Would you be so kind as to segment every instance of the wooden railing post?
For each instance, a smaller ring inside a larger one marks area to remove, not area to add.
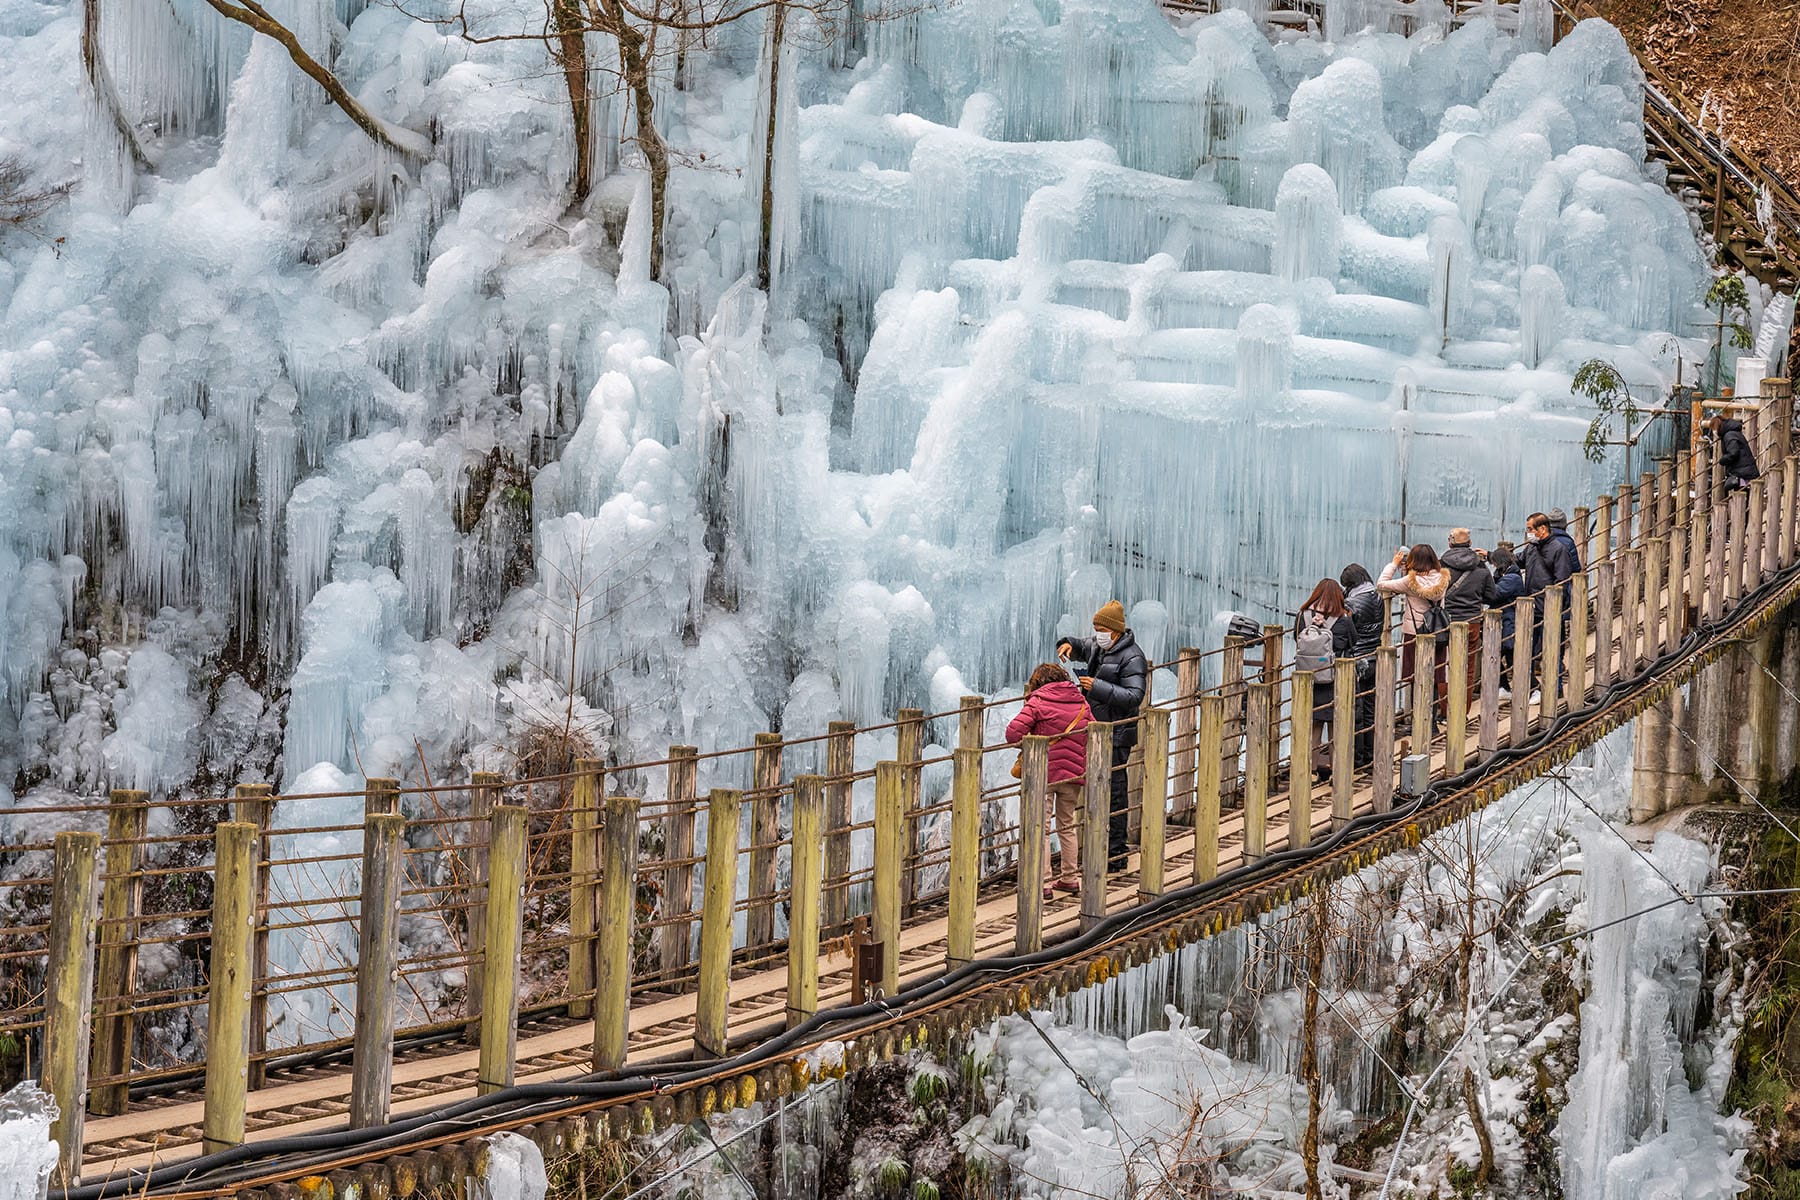
[[[1752,594],[1760,583],[1764,534],[1766,477],[1752,481],[1748,490],[1745,538],[1742,559],[1742,576],[1740,582],[1740,595]]]
[[[139,871],[150,796],[143,791],[117,789],[110,792],[95,985],[94,1024],[90,1079],[102,1081],[89,1087],[88,1110],[95,1115],[114,1115],[126,1112],[132,1055],[137,957],[136,919],[140,912],[143,881]]]
[[[1048,869],[1046,843],[1045,808],[1048,791],[1048,736],[1032,735],[1022,739],[1020,753],[1021,774],[1018,807],[1018,890],[1016,902],[1015,954],[1030,954],[1042,949],[1042,893]]]
[[[1502,671],[1504,613],[1498,609],[1489,609],[1483,613],[1479,690],[1477,748],[1484,762],[1496,752],[1500,744],[1499,713],[1499,694]]]
[[[847,923],[849,911],[849,878],[851,858],[851,839],[855,722],[839,720],[829,722],[826,758],[824,894],[822,917],[823,927],[835,929]]]
[[[1594,676],[1595,682],[1603,688],[1615,679],[1615,615],[1617,611],[1617,561],[1612,559],[1599,561],[1594,569],[1596,622]]]
[[[252,945],[256,919],[255,885],[261,853],[257,827],[253,823],[234,821],[216,825],[206,1033],[203,1117],[203,1149],[210,1154],[244,1142],[251,1029]]]
[[[1780,568],[1785,568],[1795,562],[1796,513],[1800,510],[1800,464],[1791,454],[1781,463],[1783,503],[1781,507],[1781,518],[1778,533],[1778,556]]]
[[[1171,816],[1179,823],[1186,823],[1196,804],[1195,770],[1197,762],[1195,736],[1197,716],[1196,704],[1200,691],[1200,650],[1192,647],[1183,647],[1178,651],[1176,671],[1177,683],[1171,739],[1173,775],[1171,786]]]
[[[1619,485],[1615,501],[1616,523],[1616,544],[1619,550],[1623,550],[1638,543],[1633,520],[1635,490],[1629,483]]]
[[[783,744],[781,734],[760,732],[755,735],[751,800],[751,824],[748,862],[749,881],[745,944],[747,948],[762,948],[774,943],[775,897],[779,872],[780,814]]]
[[[1113,724],[1094,720],[1086,726],[1086,769],[1081,801],[1080,855],[1082,876],[1080,888],[1080,929],[1084,932],[1103,918],[1105,913],[1110,792],[1110,766]]]
[[[1659,464],[1655,481],[1656,513],[1653,534],[1666,537],[1674,523],[1676,467],[1673,459],[1666,459]],[[1587,560],[1582,559],[1584,566]]]
[[[597,759],[577,759],[571,795],[570,824],[570,906],[567,978],[568,1014],[575,1019],[590,1019],[594,1013],[593,998],[595,987],[595,938],[598,917],[597,882],[600,865],[600,816],[604,782],[603,764]]]
[[[902,902],[907,853],[907,822],[908,768],[902,762],[882,761],[876,767],[872,909],[873,940],[882,946],[881,995],[885,997],[894,995],[898,987],[899,939],[902,923]]]
[[[707,807],[706,851],[695,1018],[695,1043],[699,1054],[724,1058],[729,1048],[729,1002],[742,802],[741,790],[715,788],[710,792]]]
[[[477,1093],[483,1095],[513,1085],[515,1078],[520,962],[523,944],[523,898],[527,877],[527,811],[522,805],[492,804],[488,814],[486,879],[483,888],[487,912],[480,949],[483,962],[478,1051]]]
[[[1194,838],[1192,876],[1194,882],[1207,882],[1217,876],[1219,865],[1219,834],[1221,799],[1222,746],[1225,726],[1225,698],[1217,692],[1200,696],[1197,703]]]
[[[1636,496],[1637,520],[1636,545],[1643,546],[1655,535],[1654,522],[1656,507],[1654,488],[1656,478],[1654,472],[1641,472]]]
[[[1727,506],[1726,559],[1724,577],[1723,613],[1735,607],[1743,593],[1743,564],[1745,560],[1747,504],[1747,494],[1741,489],[1733,492]]]
[[[1668,552],[1667,536],[1657,536],[1648,540],[1642,552],[1643,578],[1643,646],[1645,658],[1652,660],[1659,656],[1664,645],[1662,592],[1666,579],[1666,563]]]
[[[1222,741],[1221,774],[1222,804],[1226,807],[1236,807],[1242,804],[1244,778],[1240,768],[1247,716],[1247,688],[1244,665],[1245,639],[1227,636],[1222,657],[1220,694],[1223,698],[1225,722]]]
[[[1287,790],[1288,806],[1288,848],[1299,848],[1310,844],[1312,797],[1314,792],[1312,721],[1314,671],[1294,670],[1290,676],[1290,748]]]
[[[479,1047],[482,1027],[481,1015],[486,992],[485,975],[487,967],[487,915],[492,891],[490,887],[492,812],[499,803],[504,780],[498,773],[476,772],[471,775],[468,843],[463,855],[467,959],[465,998],[465,1040]]]
[[[949,857],[949,889],[947,913],[947,965],[951,970],[970,961],[974,958],[975,913],[979,880],[979,861],[982,754],[979,746],[959,746],[953,752],[953,768]]]
[[[266,1083],[267,994],[266,981],[270,973],[268,915],[272,871],[268,863],[271,831],[273,825],[275,801],[272,784],[240,784],[235,789],[234,820],[249,822],[257,827],[259,852],[254,895],[257,917],[252,937],[251,964],[252,991],[251,1006],[249,1090],[261,1089]]]
[[[1593,552],[1592,559],[1597,562],[1611,558],[1613,543],[1613,497],[1608,494],[1602,494],[1597,500],[1595,508],[1594,529],[1590,542]]]
[[[1761,577],[1766,579],[1780,570],[1779,539],[1782,512],[1784,476],[1779,463],[1775,463],[1763,474],[1764,520],[1759,524],[1761,549]]]
[[[593,1069],[604,1073],[622,1069],[628,1052],[628,1025],[636,908],[637,857],[640,803],[637,798],[613,795],[605,798],[596,951],[597,959]]]
[[[922,814],[922,766],[926,714],[920,708],[902,708],[898,713],[896,758],[905,769],[903,880],[903,917],[915,911],[920,893],[922,870],[921,862],[924,834]]]
[[[1431,743],[1432,722],[1435,705],[1436,643],[1435,634],[1421,633],[1412,636],[1413,668],[1409,683],[1409,698],[1411,710],[1411,738],[1414,753],[1428,753]]]
[[[1515,747],[1525,742],[1531,719],[1529,697],[1532,689],[1534,641],[1536,637],[1536,611],[1534,597],[1522,596],[1514,600],[1515,628],[1509,709],[1509,743]]]
[[[1568,620],[1569,632],[1567,656],[1569,685],[1567,695],[1567,707],[1574,710],[1585,706],[1589,689],[1590,673],[1588,656],[1589,646],[1589,598],[1588,577],[1585,570],[1576,572],[1571,580],[1572,598]]]
[[[1667,642],[1670,647],[1678,646],[1685,637],[1688,612],[1686,595],[1688,526],[1678,523],[1673,526],[1669,535],[1666,586],[1668,610]]]
[[[1564,592],[1562,585],[1551,585],[1544,592],[1544,621],[1542,655],[1540,665],[1540,717],[1547,725],[1558,713],[1558,697],[1561,689]]]
[[[695,911],[693,888],[693,864],[698,797],[697,790],[697,747],[677,745],[669,747],[667,775],[667,813],[665,820],[664,854],[669,864],[665,871],[663,905],[665,922],[660,931],[660,956],[663,976],[673,978],[685,970],[690,960],[693,930],[687,915]]]
[[[57,1104],[60,1116],[51,1126],[51,1135],[58,1147],[58,1166],[52,1182],[63,1189],[75,1186],[80,1177],[88,1072],[91,1059],[92,1003],[99,896],[99,834],[89,832],[61,832],[54,835],[45,1004],[45,1029],[41,1082]]]
[[[1261,682],[1249,685],[1249,706],[1246,724],[1246,756],[1243,817],[1244,857],[1247,863],[1261,858],[1266,854],[1267,806],[1270,784],[1268,744],[1273,740],[1273,726],[1278,700],[1273,683]]]
[[[1466,765],[1469,695],[1469,622],[1456,620],[1450,625],[1446,655],[1446,771],[1452,775],[1461,773]]]
[[[1394,791],[1396,756],[1396,695],[1399,651],[1397,647],[1385,645],[1376,650],[1374,681],[1375,692],[1371,771],[1372,810],[1379,813],[1390,811]]]
[[[1622,678],[1636,673],[1642,629],[1641,576],[1642,555],[1639,547],[1633,546],[1622,550],[1617,557],[1618,570],[1615,576],[1616,601],[1618,614],[1619,673]]]
[[[1281,755],[1280,720],[1281,679],[1284,671],[1284,646],[1286,626],[1266,622],[1262,627],[1262,662],[1260,678],[1272,687],[1270,709],[1269,734],[1267,748],[1267,780],[1271,786],[1279,775]]]
[[[1580,562],[1585,565],[1589,562],[1588,551],[1590,536],[1591,512],[1587,507],[1578,506],[1573,511],[1569,529],[1576,546],[1577,556]]]
[[[1347,823],[1354,814],[1355,746],[1355,713],[1357,668],[1355,659],[1339,657],[1333,663],[1332,719],[1331,724],[1331,786],[1333,821],[1334,827]]]
[[[1163,892],[1169,774],[1169,750],[1171,715],[1169,709],[1146,705],[1139,712],[1139,749],[1142,762],[1139,895],[1148,899]]]
[[[1729,532],[1729,505],[1715,500],[1710,509],[1708,536],[1708,556],[1703,591],[1705,618],[1709,622],[1718,620],[1723,611],[1726,591],[1725,576],[1728,558],[1726,543]]]
[[[810,774],[795,778],[791,822],[790,906],[787,957],[787,1024],[791,1028],[812,1017],[818,1007],[818,988],[822,869],[822,830],[824,803],[824,779]]]
[[[358,952],[355,988],[355,1016],[349,1122],[353,1130],[387,1123],[390,1105],[398,974],[398,930],[404,878],[403,855],[404,817],[390,813],[376,813],[365,817]]]

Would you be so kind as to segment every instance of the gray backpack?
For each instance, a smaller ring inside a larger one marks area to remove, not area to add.
[[[1330,668],[1334,659],[1334,641],[1331,626],[1319,613],[1307,612],[1296,638],[1295,670],[1320,672]]]

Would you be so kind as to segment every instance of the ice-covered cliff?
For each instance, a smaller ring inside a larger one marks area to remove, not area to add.
[[[775,274],[769,296],[753,289],[767,97],[759,94],[760,15],[666,56],[656,88],[675,167],[663,280],[649,279],[649,220],[625,103],[596,101],[601,179],[585,207],[568,204],[569,106],[542,37],[478,42],[460,35],[542,29],[536,0],[285,1],[272,9],[382,119],[433,139],[423,162],[379,151],[275,47],[192,0],[107,8],[100,49],[157,165],[133,168],[81,73],[79,4],[0,0],[0,151],[74,194],[33,228],[0,228],[0,778],[38,797],[128,783],[162,791],[333,767],[402,776],[521,765],[535,727],[578,711],[581,735],[630,757],[676,740],[714,744],[1013,685],[1053,636],[1117,594],[1153,656],[1203,636],[1223,608],[1273,612],[1321,575],[1460,523],[1495,536],[1536,508],[1580,503],[1598,480],[1579,446],[1590,414],[1568,391],[1574,365],[1601,355],[1650,393],[1673,375],[1706,273],[1686,216],[1644,161],[1639,72],[1614,30],[1591,21],[1550,50],[1544,4],[1486,5],[1452,28],[1442,6],[1334,5],[1317,36],[1259,27],[1254,10],[1172,22],[1150,2],[988,0],[797,18],[784,47],[771,163]]]

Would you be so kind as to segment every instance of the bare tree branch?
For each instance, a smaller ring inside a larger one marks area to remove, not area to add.
[[[271,17],[256,0],[206,0],[209,6],[226,18],[245,25],[282,45],[295,65],[319,84],[334,103],[377,144],[414,162],[422,162],[433,155],[428,141],[415,132],[385,121],[370,112],[346,90],[334,73],[310,55],[293,32]]]
[[[84,0],[81,51],[84,69],[97,101],[106,112],[128,151],[139,168],[152,171],[157,164],[143,143],[135,126],[125,114],[121,98],[106,62],[100,44],[100,0]]]

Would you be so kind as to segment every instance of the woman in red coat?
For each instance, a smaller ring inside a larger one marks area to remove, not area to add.
[[[1050,861],[1049,836],[1052,820],[1062,849],[1060,869],[1045,888],[1046,897],[1056,891],[1079,893],[1080,800],[1086,771],[1086,726],[1092,718],[1085,698],[1063,667],[1049,662],[1036,667],[1027,684],[1025,706],[1006,728],[1006,742],[1017,745],[1025,736],[1038,735],[1050,737],[1048,760],[1048,794],[1043,798],[1046,806],[1044,861],[1047,876]]]

